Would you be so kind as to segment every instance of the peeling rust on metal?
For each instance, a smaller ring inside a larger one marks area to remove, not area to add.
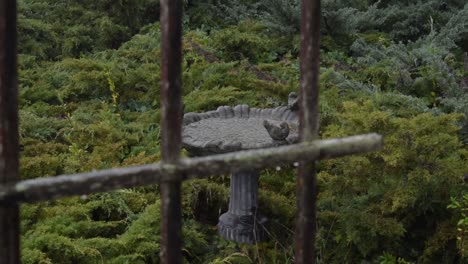
[[[300,99],[300,140],[307,141],[317,139],[319,134],[319,87],[320,47],[320,23],[321,11],[320,0],[302,0],[301,13],[301,37],[300,60],[300,74],[301,78],[300,83],[301,92]],[[315,263],[315,251],[316,221],[316,199],[317,195],[315,162],[300,162],[298,170],[297,187],[297,204],[298,210],[296,222],[295,237],[295,263],[301,264],[306,263]]]
[[[161,0],[161,13],[160,17],[161,27],[161,83],[160,87],[161,99],[161,155],[163,163],[176,163],[180,157],[181,145],[182,103],[181,65],[182,59],[182,0]],[[177,264],[182,262],[181,215],[181,183],[179,175],[171,175],[175,177],[174,181],[164,181],[161,185],[161,211],[162,215],[161,220],[161,249],[160,253],[161,263],[166,264]]]

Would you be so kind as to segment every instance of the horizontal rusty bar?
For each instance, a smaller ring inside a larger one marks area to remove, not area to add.
[[[0,201],[6,201],[33,202],[54,199],[69,196],[109,191],[122,188],[127,188],[165,182],[185,180],[191,178],[200,178],[227,173],[233,170],[250,169],[258,169],[286,164],[291,164],[295,162],[328,159],[348,155],[365,153],[381,149],[383,145],[383,137],[377,134],[368,134],[335,139],[320,140],[273,148],[269,148],[235,152],[226,154],[195,158],[184,158],[173,164],[165,163],[111,169],[70,175],[63,175],[54,177],[40,178],[22,181],[9,186],[0,186]]]

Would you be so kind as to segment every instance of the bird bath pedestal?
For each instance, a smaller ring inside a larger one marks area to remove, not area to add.
[[[250,108],[246,105],[239,105],[235,107],[221,106],[216,110],[203,113],[188,113],[184,115],[183,126],[183,145],[191,155],[200,156],[225,153],[242,150],[263,148],[295,143],[298,139],[298,116],[295,110],[296,104],[290,102],[290,106],[267,109]],[[265,236],[265,226],[267,219],[259,213],[257,201],[259,170],[239,170],[233,171],[230,181],[230,199],[228,212],[220,216],[218,226],[219,234],[226,239],[242,243],[253,243],[263,240]],[[294,98],[294,94],[290,94],[290,100]]]

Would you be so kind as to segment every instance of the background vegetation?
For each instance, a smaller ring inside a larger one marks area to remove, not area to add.
[[[468,192],[462,178],[468,171],[468,55],[468,5],[465,0],[398,1],[394,0],[323,0],[322,22],[321,115],[321,137],[327,138],[374,132],[385,134],[385,149],[371,154],[326,161],[319,163],[319,181],[317,263],[466,263],[468,259]],[[159,161],[159,79],[160,57],[159,0],[80,1],[58,0],[20,0],[19,5],[21,176],[25,179],[114,167],[155,162]],[[299,0],[185,0],[183,80],[185,111],[206,111],[224,105],[244,103],[259,107],[272,107],[285,104],[288,92],[298,90]],[[22,263],[158,263],[160,206],[158,185],[22,206]],[[227,208],[229,177],[186,182],[183,188],[184,245],[183,254],[187,263],[293,263],[292,245],[295,210],[295,172],[291,167],[261,172],[260,209],[270,219],[268,241],[257,245],[240,245],[225,241],[216,234],[217,217]]]

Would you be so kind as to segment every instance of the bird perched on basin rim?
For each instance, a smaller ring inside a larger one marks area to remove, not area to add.
[[[263,124],[265,128],[273,140],[280,141],[284,141],[288,136],[290,131],[289,129],[289,125],[285,122],[280,123],[279,126],[266,120],[264,120]]]

